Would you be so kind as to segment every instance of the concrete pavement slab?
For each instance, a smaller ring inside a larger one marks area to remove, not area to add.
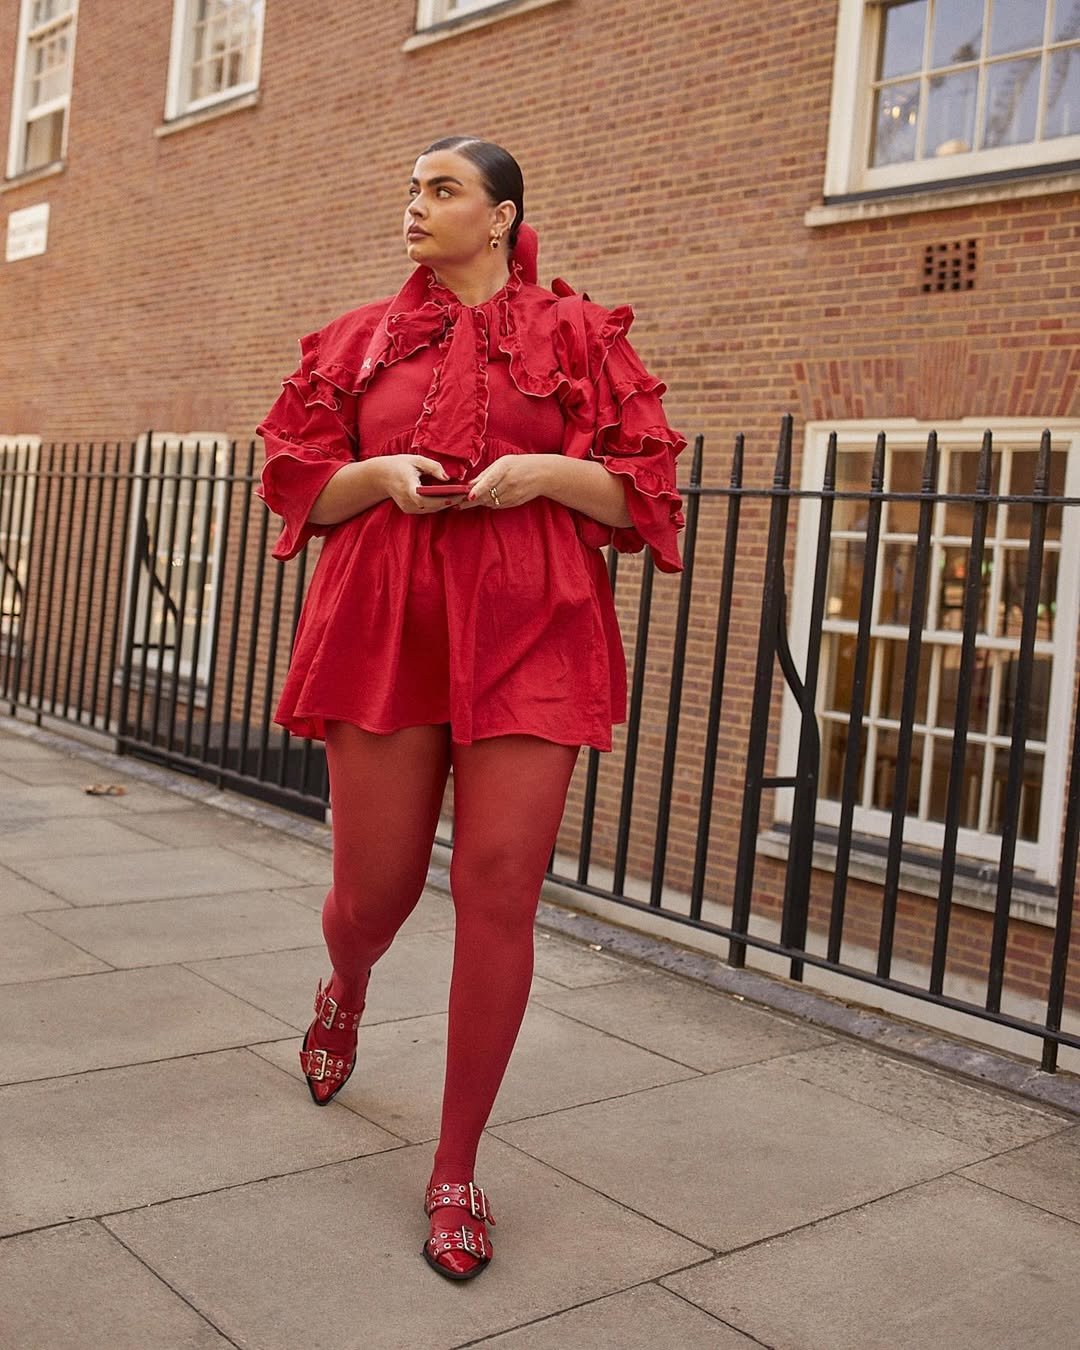
[[[47,758],[26,758],[7,761],[5,772],[8,776],[26,785],[42,786],[66,784],[82,788],[89,784],[105,782],[124,786],[127,791],[144,786],[140,780],[132,777],[115,768],[104,769],[99,765],[77,755],[61,755]]]
[[[301,1030],[307,1027],[313,1017],[313,999],[319,978],[326,980],[331,970],[324,945],[306,949],[198,962],[190,967],[208,979]],[[389,951],[376,966],[370,982],[363,1019],[364,1026],[446,1011],[452,953],[448,944],[432,933],[400,934]]]
[[[748,1350],[758,1343],[653,1283],[645,1284],[476,1343],[490,1350],[575,1350],[583,1346],[593,1350],[689,1350]]]
[[[17,870],[29,879],[77,905],[101,905],[132,901],[212,895],[270,889],[291,879],[274,870],[239,856],[231,850],[212,846],[147,850],[118,854],[97,854],[71,859],[19,860]]]
[[[767,1064],[740,1067],[677,1084],[493,1128],[493,1133],[587,1184],[703,1244],[723,1251],[768,1237],[977,1160],[982,1151],[890,1117],[784,1074]]]
[[[52,911],[36,916],[36,921],[117,967],[125,967],[188,962],[213,957],[311,946],[320,939],[319,919],[304,908],[266,891],[245,891],[235,895],[212,895]]]
[[[981,1087],[919,1065],[905,1062],[844,1040],[831,1045],[774,1060],[777,1069],[868,1106],[994,1154],[1064,1130],[1074,1118]]]
[[[515,1120],[687,1078],[693,1071],[534,1005],[529,1006],[515,1051],[492,1112],[491,1122]],[[361,1023],[357,1069],[338,1100],[397,1135],[414,1142],[435,1138],[438,1132],[444,1071],[446,1014],[368,1026]],[[299,1077],[295,1044],[291,1042],[258,1046],[255,1051]]]
[[[319,1110],[305,1089],[246,1049],[227,1051],[0,1088],[4,1165],[0,1178],[0,1233],[9,1233],[226,1187],[263,1177],[297,1171],[397,1146],[399,1140],[334,1104]]]
[[[38,921],[21,914],[0,918],[0,985],[16,984],[110,969],[107,964],[41,925]]]
[[[155,813],[167,810],[176,811],[193,810],[201,804],[196,800],[151,784],[139,778],[123,796],[102,798],[119,817],[147,813]],[[101,771],[93,781],[102,781]],[[103,781],[111,781],[106,773]]]
[[[1076,1273],[1080,1257],[1080,1227],[956,1177],[944,1177],[662,1281],[665,1285],[777,1350],[1028,1350],[1076,1350],[1080,1310]]]
[[[641,972],[639,967],[630,962],[594,951],[588,947],[538,930],[535,943],[535,971],[545,979],[568,988],[585,988],[606,985],[638,976]]]
[[[173,848],[216,844],[273,869],[289,879],[293,885],[298,881],[321,885],[324,896],[331,881],[331,852],[278,831],[223,811],[207,808],[198,812],[182,811],[155,812],[133,817],[131,827],[148,835]]]
[[[499,1222],[492,1235],[496,1259],[480,1278],[463,1287],[443,1280],[424,1265],[419,1251],[428,1231],[421,1198],[430,1171],[430,1150],[410,1149],[106,1219],[107,1226],[232,1340],[269,1350],[445,1350],[692,1263],[705,1255],[699,1248],[506,1147],[497,1145],[486,1156],[483,1179]],[[544,1224],[537,1222],[537,1197],[543,1197]]]
[[[0,787],[0,820],[20,825],[44,821],[54,822],[72,817],[91,817],[107,819],[121,818],[116,802],[121,799],[87,794],[79,787],[69,784],[38,786],[20,785],[11,787]]]
[[[63,759],[63,754],[27,736],[14,735],[6,732],[0,732],[0,762],[28,759]]]
[[[267,838],[256,841],[244,840],[230,841],[228,846],[234,852],[260,862],[297,881],[321,886],[325,894],[332,881],[332,859],[329,851],[317,848],[285,835],[266,830]]]
[[[960,1175],[1061,1216],[1080,1225],[1080,1126],[1074,1126],[1054,1135],[964,1169]],[[1077,1325],[1080,1330],[1080,1293],[1077,1297]]]
[[[829,1041],[827,1034],[678,978],[632,970],[633,978],[596,989],[575,989],[539,997],[542,1004],[704,1072],[767,1059],[789,1051],[822,1045]]]
[[[12,869],[19,870],[22,860],[35,864],[42,859],[67,859],[80,855],[146,853],[158,847],[155,843],[121,824],[94,816],[65,818],[62,822],[33,819],[9,820],[0,815],[3,828],[0,838],[0,856]]]
[[[85,1221],[5,1239],[0,1244],[0,1321],[5,1345],[17,1350],[133,1350],[218,1350],[231,1344],[96,1222]]]
[[[276,1039],[288,1034],[290,1027],[181,967],[164,966],[0,987],[0,1083],[14,1083],[241,1046],[254,1041]]]
[[[0,915],[28,913],[44,909],[63,909],[71,907],[67,902],[47,891],[34,885],[6,867],[0,865]]]
[[[199,810],[180,809],[174,810],[167,809],[133,814],[127,823],[128,828],[171,848],[180,848],[213,844],[229,847],[241,841],[270,839],[279,837],[277,832],[231,812],[201,805]]]

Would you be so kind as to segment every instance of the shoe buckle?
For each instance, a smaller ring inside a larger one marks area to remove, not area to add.
[[[338,1003],[325,992],[322,997],[322,1004],[319,1010],[321,1026],[329,1030],[333,1029],[339,1008]]]
[[[482,1188],[477,1187],[470,1181],[468,1185],[469,1204],[470,1214],[475,1218],[486,1220],[488,1216],[486,1197]]]
[[[487,1256],[483,1234],[478,1232],[474,1235],[464,1224],[456,1236],[460,1236],[463,1249],[467,1254],[481,1259]]]
[[[312,1079],[319,1082],[323,1081],[326,1076],[327,1050],[320,1048],[307,1051],[308,1061],[309,1066],[316,1057],[322,1057],[317,1071],[312,1072],[308,1069],[305,1069],[307,1076]]]

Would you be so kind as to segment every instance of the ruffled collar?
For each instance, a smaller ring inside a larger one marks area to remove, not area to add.
[[[490,347],[500,350],[512,331],[511,304],[523,286],[522,265],[512,261],[506,283],[496,293],[477,306],[466,305],[424,265],[418,266],[390,303],[369,344],[362,361],[356,391],[361,393],[378,370],[433,344],[437,349],[437,360],[410,446],[410,452],[458,462],[459,467],[477,464],[483,455],[488,411],[487,365]]]
[[[519,292],[523,281],[521,264],[515,260],[510,264],[507,280],[499,290],[486,300],[475,306],[468,306],[448,287],[439,281],[432,269],[423,265],[417,270],[427,275],[423,278],[426,283],[427,295],[432,302],[446,308],[455,309],[463,307],[484,310],[497,308],[501,303],[511,301]]]

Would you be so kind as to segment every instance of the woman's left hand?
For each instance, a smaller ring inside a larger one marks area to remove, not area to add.
[[[455,503],[455,509],[464,510],[479,507],[502,510],[524,504],[540,496],[547,495],[550,461],[557,460],[560,456],[541,454],[504,455],[486,467],[470,484],[470,494]]]

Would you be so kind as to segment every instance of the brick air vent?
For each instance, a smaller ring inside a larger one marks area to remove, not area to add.
[[[921,289],[925,293],[936,293],[974,289],[977,263],[976,239],[970,239],[927,245],[924,251]]]

